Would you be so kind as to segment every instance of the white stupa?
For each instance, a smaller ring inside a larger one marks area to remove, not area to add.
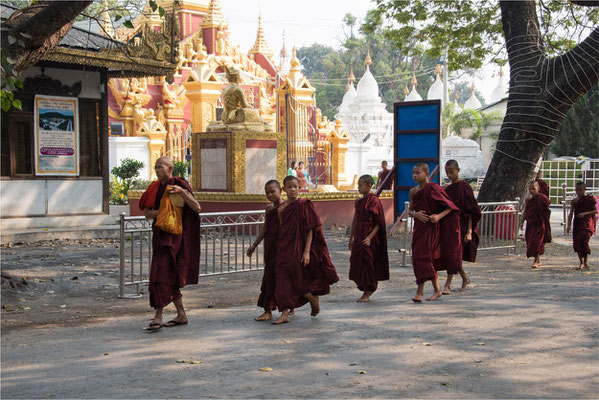
[[[419,93],[417,92],[416,88],[418,84],[416,77],[414,72],[414,74],[411,81],[412,86],[412,90],[411,91],[406,97],[403,101],[419,101],[423,100]]]
[[[346,155],[346,175],[350,183],[354,176],[367,173],[376,175],[380,169],[381,161],[386,160],[390,166],[392,163],[393,131],[393,114],[386,110],[386,105],[380,100],[378,83],[370,71],[372,61],[368,50],[364,63],[365,71],[358,83],[356,89],[353,89],[353,69],[348,78],[347,90],[344,96],[336,118],[341,120],[345,129],[348,133],[350,138]]]
[[[499,80],[497,85],[493,91],[490,97],[490,104],[495,103],[507,97],[508,93],[508,85],[504,78],[504,73],[502,67],[500,67],[498,75],[499,76]]]
[[[465,139],[459,136],[453,135],[455,136],[449,136],[442,140],[442,146],[441,165],[444,165],[448,160],[453,159],[457,161],[460,167],[460,178],[475,178],[485,174],[485,168],[482,156],[482,152],[477,142],[470,139]],[[442,176],[446,178],[444,169],[442,169]]]
[[[432,85],[430,87],[427,93],[427,100],[432,100],[437,99],[443,101],[443,82],[440,77],[441,72],[441,65],[437,64],[435,68],[435,72],[436,78]]]
[[[475,88],[474,81],[471,86],[471,95],[466,101],[464,104],[464,109],[475,109],[473,110],[479,109],[482,105],[478,98],[476,97],[475,92]]]
[[[453,99],[454,97],[453,106],[453,113],[456,114],[460,113],[463,111],[459,104],[457,100],[458,98],[457,90],[454,94]]]

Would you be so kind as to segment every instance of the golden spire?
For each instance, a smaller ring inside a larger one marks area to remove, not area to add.
[[[102,21],[101,25],[103,30],[103,34],[106,36],[110,37],[114,37],[114,30],[111,19],[108,12],[108,7],[107,0],[104,0],[104,7],[102,15]]]
[[[413,72],[413,76],[411,80],[411,84],[414,90],[416,88],[418,84],[415,74],[415,72]]]
[[[283,35],[282,33],[283,40],[282,47],[279,55],[280,59],[287,59],[288,55],[286,48],[285,41],[285,32],[283,29]]]
[[[455,91],[453,97],[455,102],[456,101],[457,103],[458,95],[457,91]]]
[[[501,65],[498,73],[498,74],[500,78],[504,76],[504,74],[502,66]]]
[[[201,27],[206,28],[217,28],[222,25],[227,28],[228,24],[223,15],[221,9],[221,5],[219,0],[210,0],[209,7],[207,13],[204,18],[200,24]]]
[[[353,71],[353,62],[351,62],[350,65],[350,72],[348,76],[348,83],[354,83],[356,79],[354,74]]]
[[[475,89],[475,84],[473,79],[471,86],[471,93],[474,93]]]
[[[299,60],[296,55],[296,47],[294,44],[292,51],[292,57],[290,62],[291,66],[291,70],[300,70],[299,66],[300,64]]]
[[[441,74],[443,71],[441,65],[442,64],[437,64],[434,71],[435,75],[441,75]]]
[[[368,42],[367,54],[365,58],[364,63],[365,68],[373,64],[370,54],[370,45]]]
[[[267,56],[272,59],[274,53],[267,44],[264,36],[264,32],[262,26],[262,21],[261,14],[259,14],[258,21],[258,27],[257,34],[254,46],[250,50],[247,54],[262,54]]]
[[[408,88],[407,82],[404,89],[404,95],[407,96],[410,92]]]

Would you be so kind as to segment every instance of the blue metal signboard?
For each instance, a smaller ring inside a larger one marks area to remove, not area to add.
[[[400,102],[394,103],[394,164],[395,168],[394,183],[394,208],[396,220],[404,210],[404,202],[409,201],[409,190],[416,185],[412,176],[413,165],[423,161],[429,165],[430,173],[439,167],[440,153],[440,130],[441,100],[430,100],[428,101]],[[431,180],[439,183],[439,173]]]

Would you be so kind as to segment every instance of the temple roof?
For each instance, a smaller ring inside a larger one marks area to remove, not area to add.
[[[506,82],[505,83],[504,75],[502,67],[501,66],[498,74],[499,76],[498,84],[493,91],[490,97],[490,103],[494,103],[501,100],[506,97],[508,90],[508,86]]]
[[[436,77],[435,82],[431,85],[427,93],[427,100],[432,100],[434,99],[443,100],[443,81],[441,80],[439,71],[437,68],[435,69]]]
[[[473,81],[471,88],[471,95],[466,101],[464,104],[464,109],[475,109],[475,110],[481,107],[482,105],[480,101],[478,99],[475,94],[475,86]]]
[[[380,100],[378,83],[370,71],[368,63],[366,66],[366,70],[358,83],[357,88],[357,96],[355,96],[361,100],[364,99],[369,100],[371,99],[376,100]]]
[[[253,47],[248,51],[248,54],[262,54],[267,56],[271,58],[273,57],[274,53],[270,48],[266,42],[262,25],[262,19],[260,14],[258,20],[258,28],[255,43]],[[282,50],[283,51],[284,47]]]
[[[205,28],[214,27],[219,27],[222,25],[226,27],[228,24],[224,17],[222,13],[220,1],[218,0],[210,0],[210,2],[207,14],[204,17],[200,25]]]

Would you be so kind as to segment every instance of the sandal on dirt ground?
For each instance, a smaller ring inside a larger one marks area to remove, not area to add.
[[[155,332],[161,329],[163,325],[160,323],[154,323],[156,322],[148,324],[148,327],[142,328],[148,332]]]
[[[165,325],[164,323],[164,327],[171,327],[183,325],[187,325],[188,323],[188,321],[183,322],[172,320],[170,321],[168,321]]]

